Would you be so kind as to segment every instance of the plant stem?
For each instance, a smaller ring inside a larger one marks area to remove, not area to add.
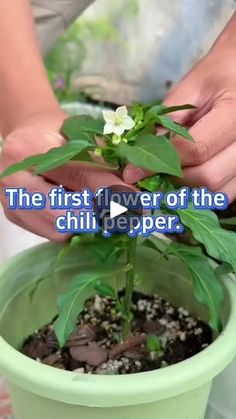
[[[124,306],[124,315],[122,331],[122,338],[124,342],[131,333],[132,319],[131,309],[133,292],[134,286],[135,271],[136,253],[137,241],[137,237],[131,239],[127,252],[127,263],[128,269],[126,273],[125,289]]]

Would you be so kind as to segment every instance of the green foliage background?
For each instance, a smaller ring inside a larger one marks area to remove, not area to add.
[[[76,87],[74,82],[82,67],[89,55],[89,44],[93,42],[98,44],[106,42],[111,43],[124,43],[122,36],[119,30],[120,15],[123,19],[132,19],[137,16],[139,9],[139,0],[120,0],[113,2],[106,0],[106,15],[95,18],[84,16],[79,17],[68,29],[65,33],[57,42],[53,48],[46,57],[45,62],[49,78],[53,86],[55,92],[60,102],[69,102],[77,100],[84,101],[85,97]]]

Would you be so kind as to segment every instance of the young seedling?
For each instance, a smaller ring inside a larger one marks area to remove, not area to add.
[[[185,263],[191,276],[195,297],[199,302],[208,306],[210,326],[217,332],[221,331],[220,310],[223,294],[223,290],[218,279],[218,273],[213,269],[210,259],[217,260],[227,267],[227,271],[236,271],[236,261],[235,257],[236,237],[235,233],[222,229],[217,216],[209,210],[200,211],[195,209],[190,204],[188,209],[182,210],[177,209],[172,212],[178,215],[182,223],[200,245],[193,247],[173,242],[167,244],[159,239],[151,237],[140,241],[127,235],[114,235],[109,239],[103,238],[102,234],[74,236],[58,257],[57,264],[75,247],[82,243],[96,261],[96,269],[87,274],[77,274],[72,280],[66,293],[57,298],[59,315],[54,327],[61,347],[65,345],[70,335],[75,329],[79,314],[83,311],[86,301],[96,294],[114,299],[116,303],[115,311],[122,317],[122,341],[126,340],[132,332],[132,297],[137,275],[136,260],[136,252],[137,246],[153,248],[158,258],[176,257]],[[32,170],[35,175],[43,174],[70,161],[82,161],[92,166],[101,166],[120,173],[128,162],[154,173],[137,184],[140,189],[152,192],[160,190],[164,193],[176,189],[167,176],[182,177],[182,171],[178,154],[170,139],[172,133],[180,135],[189,141],[193,141],[187,129],[170,119],[167,115],[183,109],[195,109],[190,105],[167,107],[159,103],[135,104],[129,110],[123,105],[114,112],[109,110],[103,112],[103,119],[95,119],[88,115],[70,117],[64,123],[61,132],[68,141],[64,146],[50,150],[45,154],[30,157],[21,162],[9,167],[1,174],[0,178],[6,177],[22,170]],[[160,343],[158,338],[150,336],[146,345],[154,352],[159,350]],[[119,279],[125,275],[124,295],[119,294],[120,284]],[[166,128],[166,134],[158,135],[157,125]],[[169,214],[170,210],[163,205],[160,211],[164,214]],[[100,157],[100,161],[94,160],[94,156]],[[115,316],[114,312],[110,315]]]
[[[151,353],[152,352],[160,352],[161,350],[161,343],[159,338],[155,335],[149,335],[147,339],[147,346]]]

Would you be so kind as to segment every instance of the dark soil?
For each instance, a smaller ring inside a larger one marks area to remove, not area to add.
[[[156,295],[149,297],[135,292],[133,303],[134,324],[132,334],[126,342],[120,341],[121,331],[121,315],[115,311],[115,302],[111,299],[97,296],[87,302],[86,308],[79,318],[76,332],[71,336],[64,349],[60,349],[54,332],[53,323],[45,327],[28,338],[23,345],[22,352],[37,361],[55,367],[80,373],[109,374],[127,374],[148,371],[166,367],[191,357],[204,349],[212,342],[212,331],[207,325],[193,317],[183,308],[176,308]],[[151,352],[147,345],[147,337],[154,334],[160,338],[161,350]]]

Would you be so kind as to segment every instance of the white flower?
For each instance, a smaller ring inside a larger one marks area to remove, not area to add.
[[[129,130],[133,128],[135,124],[134,120],[129,116],[128,115],[128,111],[126,107],[127,106],[121,106],[116,109],[116,111],[103,111],[103,116],[106,123],[104,127],[104,134],[109,134],[113,133],[119,136],[123,134],[125,130]]]

